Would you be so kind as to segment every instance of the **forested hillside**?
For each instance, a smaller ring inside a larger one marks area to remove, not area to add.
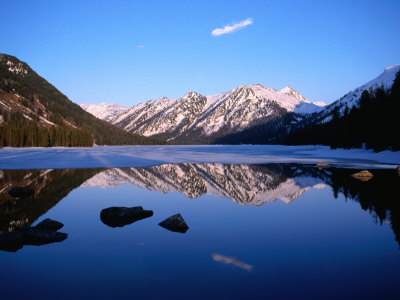
[[[284,144],[293,145],[318,144],[328,145],[334,148],[339,147],[348,148],[365,146],[376,151],[380,151],[388,149],[396,150],[400,150],[400,141],[399,137],[400,127],[399,117],[400,109],[400,72],[398,72],[391,88],[387,90],[380,88],[363,92],[359,101],[359,105],[354,106],[350,109],[346,109],[343,116],[340,115],[338,107],[334,110],[330,121],[321,124],[317,124],[307,128],[298,129],[283,140]]]
[[[81,145],[89,146],[95,143],[99,145],[148,144],[156,144],[162,142],[136,134],[132,134],[95,117],[85,111],[78,105],[74,103],[43,78],[36,73],[25,63],[10,55],[0,54],[0,130],[2,146],[18,146],[45,145],[49,146],[56,145],[68,146]],[[30,141],[24,142],[16,142],[24,138],[14,136],[18,132]],[[13,120],[16,113],[20,113],[21,120]],[[41,141],[46,139],[46,135],[51,139],[49,143]],[[52,142],[52,136],[56,136],[55,140],[60,142]],[[93,137],[89,140],[88,133]],[[33,138],[33,142],[28,139]]]

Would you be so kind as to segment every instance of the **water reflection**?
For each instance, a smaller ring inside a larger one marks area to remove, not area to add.
[[[123,227],[143,219],[153,216],[153,211],[149,210],[145,210],[140,206],[136,207],[130,207],[132,208],[124,207],[110,207],[102,210],[100,214],[100,218],[103,223],[111,227]]]
[[[189,198],[193,199],[205,194],[228,198],[238,203],[257,206],[279,199],[286,203],[290,203],[311,188],[325,188],[324,178],[330,173],[311,167],[306,167],[302,165],[286,164],[251,165],[240,165],[197,163],[185,163],[183,164],[171,164],[156,166],[148,168],[115,168],[106,170],[93,177],[84,183],[82,187],[91,187],[96,186],[107,187],[130,183],[143,188],[164,193],[173,192],[179,192],[184,194]]]
[[[224,264],[232,265],[236,267],[240,268],[247,271],[251,271],[253,270],[253,266],[244,262],[241,261],[235,257],[227,256],[221,254],[215,253],[212,255],[213,260]]]
[[[81,169],[79,170],[69,169],[63,170],[19,170],[3,171],[0,181],[0,234],[16,230],[16,229],[30,226],[36,220],[54,206],[74,189],[78,187],[87,180],[104,169]],[[12,191],[22,187],[33,192],[30,193],[16,194]]]
[[[369,181],[361,181],[351,177],[353,170],[343,169],[333,169],[332,174],[329,179],[329,184],[332,188],[335,199],[341,192],[346,198],[360,203],[362,209],[367,211],[381,224],[384,222],[390,225],[395,234],[396,240],[400,245],[400,174],[392,170],[375,170],[371,171],[374,175]]]
[[[293,164],[239,165],[186,163],[173,165],[164,165],[147,168],[76,169],[72,170],[45,170],[1,171],[0,176],[0,233],[10,232],[20,228],[29,226],[66,196],[69,192],[78,187],[112,187],[124,184],[132,184],[153,191],[158,191],[162,193],[179,192],[190,198],[195,198],[205,194],[228,198],[239,204],[257,206],[278,200],[288,204],[312,188],[323,188],[330,186],[335,197],[342,193],[347,199],[359,202],[362,209],[366,210],[376,218],[377,222],[386,222],[391,226],[398,242],[400,243],[400,194],[399,190],[400,178],[394,170],[372,170],[374,177],[368,181],[361,181],[350,176],[357,170],[330,168],[319,168],[312,166]]]
[[[13,231],[2,234],[0,234],[0,250],[15,252],[22,248],[26,245],[34,245],[38,246],[58,242],[62,242],[69,236],[65,233],[58,232],[64,225],[57,221],[49,219],[45,219],[37,225],[33,227],[18,228],[18,230]]]

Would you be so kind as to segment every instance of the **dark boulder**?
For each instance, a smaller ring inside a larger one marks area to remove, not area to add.
[[[0,235],[0,250],[2,250],[14,252],[20,249],[25,245],[41,245],[48,244],[56,242],[60,242],[66,239],[68,235],[63,233],[30,227],[27,230],[10,232]]]
[[[16,198],[21,198],[28,197],[34,195],[35,191],[27,187],[13,187],[9,192],[10,195]]]
[[[398,175],[400,176],[400,167],[399,165],[396,169]]]
[[[60,222],[47,218],[35,226],[34,228],[44,230],[53,231],[57,231],[63,227],[64,225]]]
[[[132,208],[124,207],[113,207],[107,208],[102,210],[100,214],[100,218],[103,223],[111,227],[122,227],[132,223],[152,216],[154,211],[149,210],[145,210],[140,206],[137,207],[130,207]]]
[[[177,214],[170,217],[159,223],[160,226],[168,230],[175,232],[185,233],[189,228],[182,216],[179,214]]]

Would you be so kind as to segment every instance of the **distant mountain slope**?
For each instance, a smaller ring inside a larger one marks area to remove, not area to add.
[[[279,91],[256,84],[247,86],[240,86],[228,92],[215,95],[203,96],[194,92],[190,92],[180,98],[172,99],[163,97],[157,100],[151,100],[134,106],[111,120],[112,123],[128,131],[171,141],[183,143],[211,142],[216,138],[271,120],[287,113],[294,113],[302,117],[321,110],[324,103],[314,104],[288,86]]]
[[[387,91],[391,88],[397,73],[400,69],[400,65],[396,65],[385,68],[384,72],[376,78],[357,88],[333,103],[314,113],[304,116],[297,114],[284,114],[273,120],[255,125],[235,133],[224,136],[216,140],[215,143],[230,144],[282,144],[322,144],[332,146],[343,146],[347,145],[356,147],[360,147],[364,142],[367,143],[371,138],[367,136],[378,129],[388,132],[393,132],[394,125],[382,127],[383,124],[387,124],[387,120],[398,118],[396,116],[390,117],[391,113],[399,114],[399,111],[395,103],[389,104],[385,101],[377,101],[374,105],[377,114],[371,113],[367,119],[365,113],[363,118],[351,116],[352,120],[347,117],[346,125],[352,128],[343,128],[344,133],[340,131],[331,124],[332,128],[328,131],[318,130],[319,138],[316,138],[317,131],[310,131],[309,129],[320,124],[329,123],[334,118],[340,118],[348,115],[353,108],[358,109],[360,105],[360,99],[362,92],[366,90],[369,92],[381,88]],[[350,137],[350,132],[357,127],[358,136]],[[343,142],[347,138],[352,139],[353,143]],[[379,124],[376,124],[377,120],[386,119]],[[357,122],[364,122],[361,124],[353,124]],[[376,115],[380,112],[379,119]],[[382,137],[386,135],[381,134]]]
[[[317,114],[311,119],[314,122],[325,122],[331,120],[334,111],[336,110],[339,116],[343,116],[346,110],[350,110],[352,107],[357,106],[358,108],[360,98],[363,91],[368,91],[375,90],[382,87],[385,91],[391,88],[395,79],[396,75],[400,70],[400,64],[392,66],[389,66],[384,69],[383,73],[374,79],[366,83],[350,92],[326,107]]]
[[[12,135],[11,127],[19,126],[15,123],[10,125],[15,114],[19,116],[28,123],[26,126],[39,126],[38,129],[44,127],[67,127],[84,129],[90,131],[94,138],[96,144],[151,144],[156,143],[156,141],[139,135],[127,133],[127,132],[93,116],[85,111],[78,105],[71,101],[53,86],[35,72],[25,63],[12,56],[4,54],[0,54],[0,124],[4,125],[5,119],[8,119],[7,125],[10,129],[8,133]]]
[[[114,104],[101,103],[97,105],[95,104],[80,104],[81,107],[86,111],[98,118],[106,121],[110,121],[111,120],[128,109],[128,107],[126,107]]]
[[[357,89],[331,105],[323,111],[313,116],[305,123],[301,124],[294,128],[290,134],[284,138],[283,143],[288,144],[321,144],[328,145],[332,147],[342,147],[347,148],[364,146],[379,151],[389,149],[396,150],[400,150],[400,142],[399,138],[400,126],[399,118],[400,108],[400,65],[386,68],[383,74],[376,79]]]

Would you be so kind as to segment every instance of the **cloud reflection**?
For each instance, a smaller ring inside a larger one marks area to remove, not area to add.
[[[253,267],[252,265],[245,263],[234,257],[227,256],[221,255],[223,254],[213,253],[212,256],[213,260],[224,264],[232,265],[236,267],[238,267],[247,271],[252,271]]]

